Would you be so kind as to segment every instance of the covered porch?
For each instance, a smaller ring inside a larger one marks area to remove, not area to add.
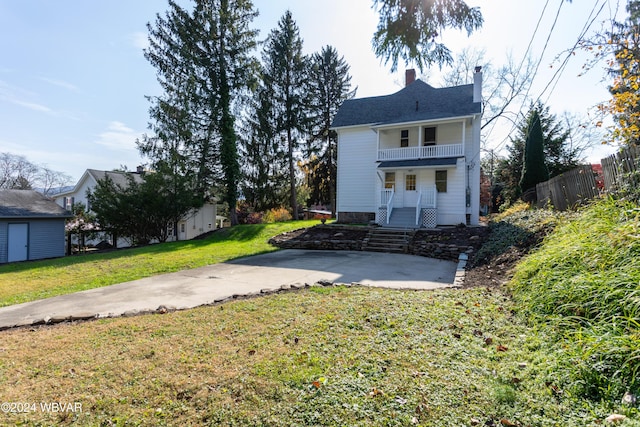
[[[385,227],[400,228],[434,228],[437,224],[437,192],[435,186],[430,186],[432,188],[422,189],[415,192],[415,205],[411,206],[402,206],[396,207],[396,197],[395,188],[381,190],[380,198],[381,202],[376,217],[376,223],[381,226]]]
[[[401,228],[433,228],[443,223],[443,212],[440,212],[442,202],[446,206],[455,188],[450,184],[458,180],[458,158],[449,157],[436,159],[420,159],[385,161],[379,163],[377,170],[378,181],[376,198],[377,202],[376,223],[382,227]]]

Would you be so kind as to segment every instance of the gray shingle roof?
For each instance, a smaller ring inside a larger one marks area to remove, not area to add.
[[[35,191],[29,190],[0,190],[0,218],[6,219],[31,218],[65,218],[73,216],[52,200],[41,194]]]
[[[333,128],[368,124],[375,125],[380,125],[449,118],[473,115],[481,113],[481,103],[473,103],[473,84],[443,88],[435,88],[420,80],[417,80],[396,93],[389,95],[348,100],[343,103],[335,117],[332,124]]]
[[[378,168],[387,168],[410,167],[433,166],[439,166],[456,165],[457,161],[457,158],[436,158],[432,159],[411,159],[407,160],[387,161],[383,161],[379,163]]]
[[[107,171],[91,169],[86,169],[96,180],[96,181],[104,179],[108,176],[114,183],[123,187],[124,188],[128,187],[129,183],[127,176],[128,175],[132,176],[135,182],[139,183],[143,182],[144,178],[141,174],[133,172],[127,172]]]

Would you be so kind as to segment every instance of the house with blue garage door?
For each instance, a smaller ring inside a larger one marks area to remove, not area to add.
[[[12,262],[60,257],[65,255],[65,220],[73,216],[70,212],[59,206],[54,201],[40,193],[30,190],[0,190],[0,263]]]

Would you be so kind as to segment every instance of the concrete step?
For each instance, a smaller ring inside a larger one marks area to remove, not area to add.
[[[406,253],[409,242],[413,236],[414,232],[413,231],[397,230],[386,228],[378,228],[371,230],[363,246],[364,250],[380,252]]]
[[[416,228],[415,219],[415,208],[396,208],[392,211],[388,226],[388,227],[405,228]]]

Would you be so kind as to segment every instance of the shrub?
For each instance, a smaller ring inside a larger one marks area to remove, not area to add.
[[[237,203],[236,212],[239,224],[261,224],[263,221],[262,217],[262,213],[254,211],[253,207],[245,201],[240,201]]]
[[[533,324],[541,325],[554,333],[564,352],[565,377],[575,393],[592,399],[619,400],[627,390],[637,395],[640,391],[640,341],[637,336],[640,324],[640,214],[636,204],[606,199],[583,209],[577,217],[558,226],[538,250],[527,257],[518,266],[510,288]]]
[[[281,208],[272,209],[266,212],[263,217],[263,221],[266,223],[284,222],[292,220],[292,216],[286,208],[280,207]]]

